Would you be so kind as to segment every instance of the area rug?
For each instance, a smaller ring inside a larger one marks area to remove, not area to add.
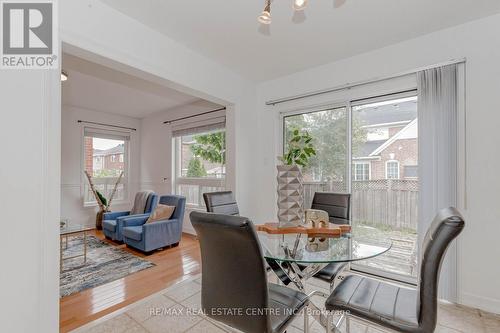
[[[94,236],[87,236],[87,262],[83,264],[83,257],[64,260],[63,265],[63,269],[60,276],[60,298],[119,279],[139,271],[155,266],[155,264],[132,254],[111,244],[101,240]],[[70,237],[67,246],[63,242],[63,253],[64,257],[71,257],[83,253],[83,237]]]

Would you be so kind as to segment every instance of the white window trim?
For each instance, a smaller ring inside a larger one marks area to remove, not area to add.
[[[124,173],[121,181],[125,187],[125,195],[123,199],[113,199],[113,205],[125,205],[130,204],[130,179],[129,175],[131,171],[130,168],[131,164],[130,153],[130,147],[132,138],[132,134],[129,140],[124,140]],[[80,172],[81,176],[81,194],[80,194],[83,207],[86,208],[96,207],[99,205],[95,200],[90,202],[85,200],[85,190],[88,185],[88,180],[84,173],[85,169],[85,127],[84,124],[81,128],[81,134],[80,136],[81,140],[80,144],[81,154]],[[113,133],[116,133],[116,130],[113,130],[99,126],[92,126],[92,128],[98,128],[102,130],[108,130]],[[102,158],[104,165],[104,155]]]
[[[371,175],[371,163],[369,162],[353,162],[354,168],[354,176],[353,180],[356,181],[364,181],[371,180],[372,176]],[[359,165],[368,165],[368,178],[367,180],[363,179],[359,180],[360,179],[356,179],[356,166]]]
[[[403,179],[412,180],[418,180],[418,164],[414,164],[416,165],[403,165],[403,170],[406,171],[406,167],[416,167],[417,169],[417,176],[407,176],[405,171],[404,177]]]
[[[400,162],[398,160],[394,160],[394,159],[392,160],[387,160],[385,163],[385,178],[388,179],[400,179]],[[397,163],[397,178],[389,178],[388,175],[388,164],[390,163]]]

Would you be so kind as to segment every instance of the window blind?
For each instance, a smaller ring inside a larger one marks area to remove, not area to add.
[[[172,125],[172,136],[175,137],[198,134],[203,133],[225,129],[226,124],[226,120],[225,116],[224,116],[196,121],[193,121],[185,123]]]
[[[89,137],[95,137],[104,139],[119,140],[124,140],[129,141],[130,139],[130,132],[113,130],[104,129],[100,128],[86,127],[84,129],[84,136]]]

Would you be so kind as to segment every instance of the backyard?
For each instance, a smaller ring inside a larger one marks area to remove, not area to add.
[[[357,181],[352,183],[351,212],[352,216],[351,221],[355,234],[360,237],[375,237],[380,236],[392,240],[392,247],[387,253],[369,260],[358,262],[357,266],[364,266],[383,271],[416,279],[418,271],[416,267],[417,263],[417,230],[418,180],[374,180],[372,181]],[[304,199],[305,207],[310,207],[314,193],[323,191],[328,192],[340,192],[345,190],[343,184],[332,182],[305,182],[304,187]]]

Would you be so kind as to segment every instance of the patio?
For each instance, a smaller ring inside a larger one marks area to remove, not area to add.
[[[377,233],[381,233],[392,240],[393,244],[392,248],[385,254],[366,261],[358,262],[357,265],[416,279],[418,274],[417,263],[417,215],[416,208],[418,204],[418,180],[395,180],[386,179],[382,180],[360,181],[352,182],[352,223],[358,235],[365,235],[369,237]],[[305,207],[310,207],[314,193],[319,191],[330,192],[346,192],[345,184],[341,182],[304,182],[304,201]]]

